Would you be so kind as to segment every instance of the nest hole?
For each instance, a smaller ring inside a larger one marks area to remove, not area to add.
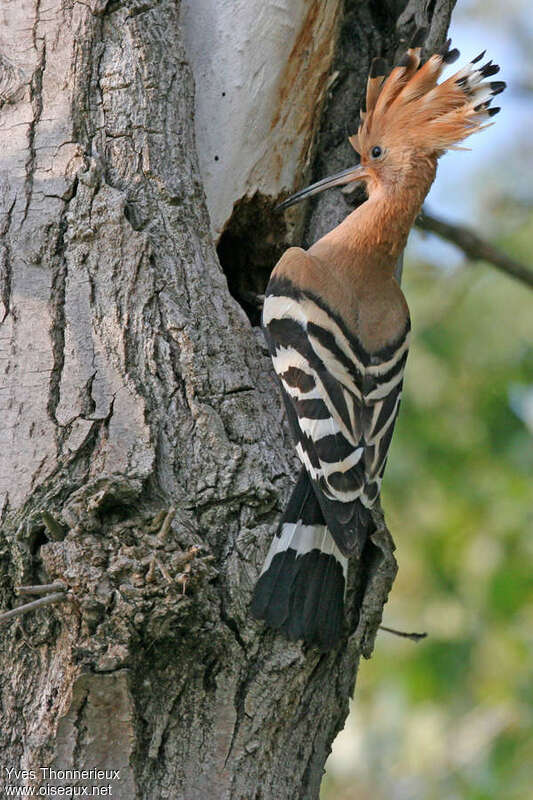
[[[40,526],[31,530],[29,541],[29,550],[32,556],[38,555],[41,547],[49,542],[49,538],[46,533],[46,530],[44,526]]]
[[[283,213],[274,211],[274,207],[277,199],[256,193],[253,197],[242,199],[235,204],[232,215],[221,236],[217,248],[219,260],[228,282],[229,291],[245,311],[253,326],[260,325],[263,298],[270,274],[283,252],[289,245],[288,232]]]

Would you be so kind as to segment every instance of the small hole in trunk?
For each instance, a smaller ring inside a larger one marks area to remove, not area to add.
[[[240,304],[248,316],[252,325],[260,325],[262,300],[271,272],[284,251],[289,245],[287,228],[282,211],[273,211],[278,199],[269,197],[256,193],[252,198],[244,198],[235,204],[233,213],[220,238],[217,249],[219,260],[227,278],[230,293]]]

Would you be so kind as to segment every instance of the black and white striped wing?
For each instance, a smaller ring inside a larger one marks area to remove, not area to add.
[[[361,521],[378,496],[400,398],[404,366],[407,353],[407,334],[397,346],[370,357],[350,335],[337,317],[316,297],[274,280],[269,286],[263,312],[263,322],[271,350],[274,367],[281,381],[290,424],[296,440],[296,452],[318,491],[318,498],[330,529],[341,550],[347,554],[354,552]]]
[[[364,461],[366,484],[360,500],[368,507],[372,507],[379,495],[389,449],[399,409],[403,384],[403,376],[409,348],[410,328],[409,322],[400,338],[393,346],[384,349],[370,358],[370,363],[366,366],[363,389],[364,400],[362,426],[364,441]]]

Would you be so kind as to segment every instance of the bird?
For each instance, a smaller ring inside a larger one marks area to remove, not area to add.
[[[367,199],[307,250],[294,246],[286,250],[272,271],[265,295],[262,323],[301,468],[254,590],[250,614],[287,637],[326,652],[336,647],[343,636],[348,560],[360,560],[366,543],[375,528],[372,513],[379,496],[389,448],[399,408],[411,328],[408,304],[393,273],[411,228],[436,175],[438,158],[449,149],[466,149],[459,144],[473,133],[483,130],[500,108],[491,106],[493,97],[506,89],[503,81],[488,80],[500,70],[491,60],[481,66],[486,50],[448,78],[438,82],[444,69],[461,55],[448,41],[422,64],[425,31],[417,31],[408,49],[389,73],[383,57],[372,60],[359,127],[349,141],[359,157],[355,165],[299,191],[279,205],[283,209],[332,187],[365,183]]]

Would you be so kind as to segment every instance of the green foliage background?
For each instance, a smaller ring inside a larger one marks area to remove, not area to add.
[[[335,745],[322,793],[323,800],[524,800],[533,796],[533,433],[512,407],[511,398],[533,390],[533,293],[487,265],[465,266],[450,274],[434,267],[408,264],[403,282],[412,312],[414,335],[407,371],[401,412],[391,450],[382,499],[396,543],[400,571],[385,612],[384,624],[406,630],[427,630],[428,638],[417,645],[381,632],[372,661],[361,665],[352,713]],[[527,262],[533,237],[533,220],[529,220],[504,243],[508,253]],[[530,394],[530,411],[533,425],[533,398]]]

